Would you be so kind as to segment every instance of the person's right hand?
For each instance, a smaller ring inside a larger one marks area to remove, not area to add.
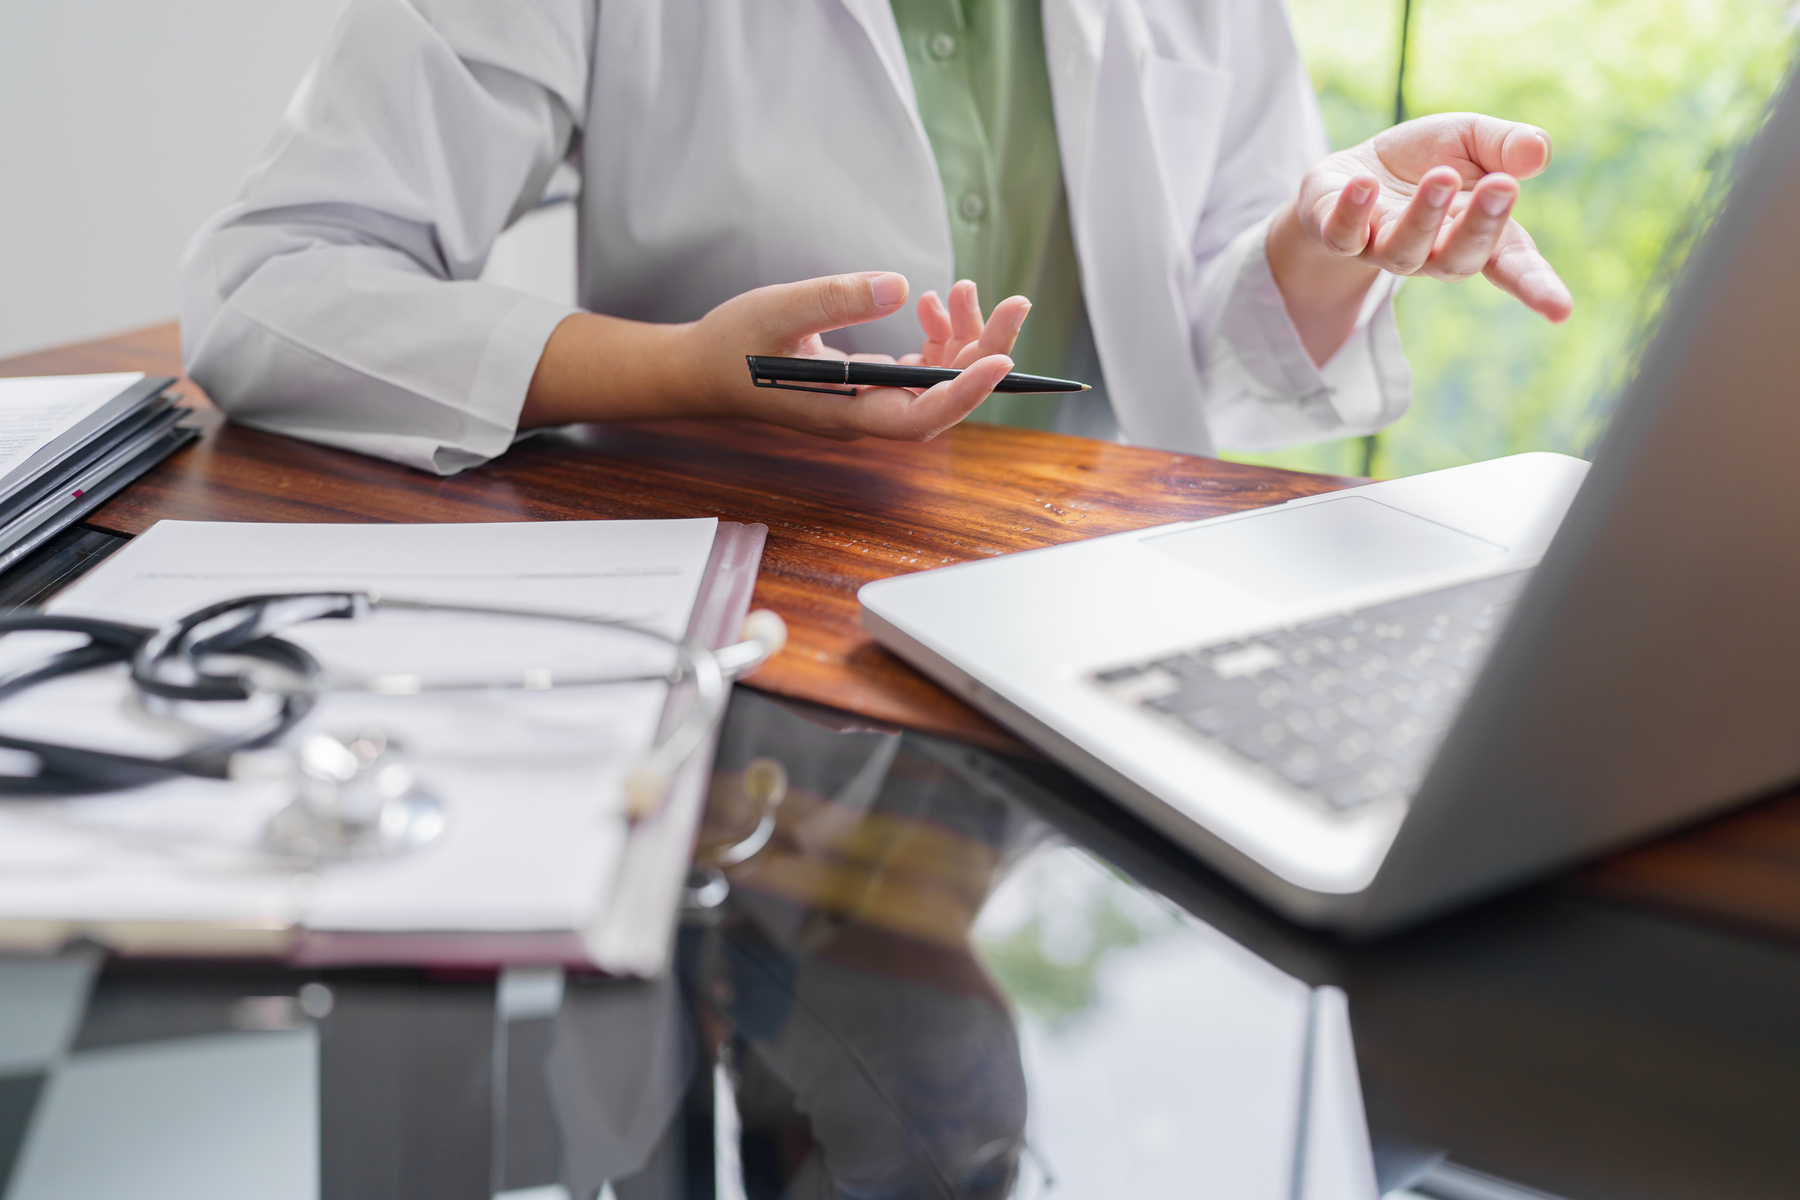
[[[927,338],[920,352],[904,356],[903,363],[959,368],[961,376],[927,389],[861,387],[854,396],[755,387],[750,381],[745,355],[845,358],[822,342],[821,334],[891,315],[906,302],[908,281],[896,273],[869,272],[831,276],[752,290],[725,301],[695,323],[654,324],[583,311],[568,315],[552,332],[540,356],[517,418],[518,429],[597,421],[689,417],[736,417],[765,421],[847,441],[866,436],[924,441],[963,419],[1013,366],[1009,355],[1030,306],[1023,297],[1008,298],[984,323],[972,281],[953,286],[947,307],[933,292],[921,297],[917,311]],[[859,355],[860,360],[894,361],[886,356]]]
[[[917,311],[927,339],[920,352],[902,357],[901,363],[962,368],[961,376],[921,391],[889,387],[862,387],[854,397],[753,387],[744,355],[844,358],[843,354],[825,345],[820,334],[888,316],[906,303],[908,280],[896,273],[869,272],[831,276],[750,290],[719,305],[680,335],[702,374],[701,390],[717,407],[716,414],[763,420],[846,441],[866,436],[918,441],[927,440],[965,418],[1013,366],[1009,355],[1030,306],[1021,296],[1003,301],[986,322],[982,320],[974,283],[964,280],[952,288],[948,307],[931,291],[921,297]],[[889,356],[855,355],[861,361],[893,361]]]

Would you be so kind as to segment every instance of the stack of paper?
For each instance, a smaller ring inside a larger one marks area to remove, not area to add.
[[[294,781],[266,775],[229,782],[187,778],[102,796],[0,802],[0,945],[90,937],[123,952],[279,953],[315,962],[590,962],[621,973],[652,974],[664,964],[711,756],[703,746],[676,778],[673,797],[652,819],[627,820],[621,781],[650,745],[665,703],[661,682],[597,688],[401,695],[328,694],[300,729],[339,733],[377,727],[408,750],[424,787],[446,807],[447,833],[427,849],[389,859],[324,863],[310,869],[268,860],[260,840],[270,816],[294,798]],[[704,520],[474,525],[280,525],[162,522],[110,558],[51,606],[54,611],[157,626],[197,607],[244,595],[318,590],[376,592],[388,597],[599,616],[714,645],[737,640],[765,530]],[[174,751],[168,726],[137,706],[123,673],[98,671],[25,692],[0,705],[0,728],[13,736],[158,758]],[[369,643],[353,623],[319,622],[288,634],[327,662],[404,649]],[[13,634],[0,643],[0,670],[59,649],[60,634]],[[490,622],[463,641],[454,661],[429,664],[455,674],[496,635]]]
[[[7,568],[98,505],[144,471],[199,434],[180,422],[186,411],[175,407],[166,394],[174,379],[125,374],[0,379],[0,571]]]

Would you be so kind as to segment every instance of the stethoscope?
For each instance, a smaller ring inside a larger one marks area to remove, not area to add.
[[[0,747],[31,755],[38,767],[33,775],[0,775],[0,797],[71,796],[118,791],[186,776],[229,780],[238,756],[272,746],[294,730],[326,693],[355,691],[386,695],[496,688],[532,690],[654,682],[691,687],[691,697],[676,720],[664,723],[649,749],[624,778],[627,814],[641,820],[661,806],[680,767],[701,747],[723,713],[729,683],[760,666],[786,642],[786,627],[772,611],[751,612],[739,642],[716,650],[622,621],[541,611],[412,600],[363,591],[256,594],[210,605],[156,628],[75,616],[28,614],[0,617],[0,633],[35,632],[81,635],[85,642],[0,676],[0,702],[61,678],[123,664],[142,706],[165,716],[178,704],[262,701],[265,711],[231,733],[204,732],[190,748],[166,757],[139,756],[0,733]],[[667,667],[566,673],[539,666],[507,676],[437,678],[395,673],[329,677],[315,655],[279,634],[314,620],[360,620],[382,611],[500,618],[604,629],[640,638],[670,651]],[[300,788],[294,802],[273,821],[267,839],[273,848],[304,857],[388,853],[433,841],[443,828],[442,808],[418,789],[399,749],[378,730],[361,730],[346,736],[318,733],[302,738],[294,753]]]

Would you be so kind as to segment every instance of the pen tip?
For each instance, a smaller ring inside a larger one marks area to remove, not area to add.
[[[1084,383],[1080,387],[1080,391],[1087,391],[1092,390],[1091,386]]]

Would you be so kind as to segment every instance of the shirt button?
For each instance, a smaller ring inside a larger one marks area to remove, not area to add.
[[[969,193],[962,198],[959,205],[960,214],[967,220],[972,222],[980,220],[984,213],[986,205],[982,196],[974,193]]]
[[[929,44],[929,51],[935,57],[942,60],[951,58],[957,51],[957,41],[955,37],[947,33],[938,33],[931,38]]]

